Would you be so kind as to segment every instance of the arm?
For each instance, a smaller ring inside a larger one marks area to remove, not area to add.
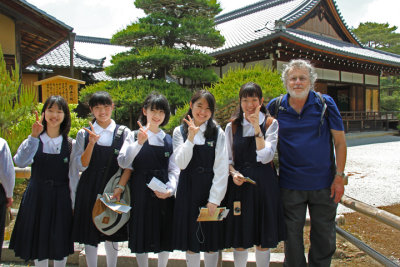
[[[274,119],[272,123],[265,133],[264,145],[265,145],[263,149],[259,150],[256,151],[257,155],[257,161],[266,164],[273,160],[275,153],[277,145],[278,139],[278,130],[279,128],[277,120]],[[259,139],[261,138],[255,138],[257,139],[255,140]]]
[[[15,156],[14,157],[14,161],[17,166],[22,168],[27,166],[33,163],[33,159],[36,153],[39,146],[39,138],[31,137],[33,136],[28,136],[28,138],[24,140],[20,146],[19,147]]]
[[[131,176],[132,170],[130,169],[125,169],[123,170],[119,183],[117,184],[121,186],[124,188],[128,182]],[[125,189],[120,188],[121,187],[116,187],[113,194],[112,199],[116,198],[118,202],[120,200],[121,195]]]
[[[135,135],[134,131],[133,131],[128,134],[128,135],[125,140],[117,158],[119,166],[122,168],[131,168],[132,163],[137,155],[140,151],[142,147],[135,138],[134,135]]]
[[[69,180],[70,194],[71,198],[72,208],[74,209],[75,200],[76,192],[79,181],[80,176],[79,173],[79,168],[76,164],[76,160],[73,159],[76,158],[77,148],[76,142],[74,139],[72,143],[72,148],[70,157],[69,168],[69,174],[68,172]]]
[[[229,173],[232,177],[233,181],[236,185],[241,186],[244,182],[243,175],[234,168],[233,149],[233,138],[232,127],[232,123],[228,123],[225,130],[225,134],[226,148],[228,153]]]
[[[186,168],[190,161],[192,157],[194,144],[188,139],[184,142],[183,143],[183,138],[180,131],[180,126],[179,126],[174,129],[173,136],[173,146],[174,150],[173,154],[175,155],[174,158],[175,162],[180,169],[182,170]]]
[[[85,131],[89,133],[89,141],[87,145],[87,146],[82,154],[81,159],[81,163],[83,167],[87,167],[89,165],[93,151],[94,146],[99,139],[100,139],[100,135],[97,135],[95,131],[91,122],[89,122],[90,128],[91,126],[91,131],[86,128],[84,128]]]
[[[5,191],[7,200],[7,207],[11,206],[13,202],[13,191],[15,183],[15,171],[14,167],[10,150],[6,141],[2,140],[4,143],[0,148],[1,149],[0,154],[0,181]]]
[[[347,155],[347,148],[345,136],[344,131],[339,131],[330,129],[334,140],[334,144],[336,157],[336,172],[343,172],[345,168],[346,159]],[[344,181],[343,177],[339,175],[335,175],[335,177],[331,186],[331,198],[335,197],[334,198],[335,203],[339,202],[344,193]]]

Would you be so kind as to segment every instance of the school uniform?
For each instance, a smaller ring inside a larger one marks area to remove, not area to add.
[[[46,133],[42,133],[38,139],[30,136],[21,144],[14,158],[16,165],[20,167],[25,167],[31,164],[31,177],[22,199],[11,238],[9,248],[15,250],[15,255],[27,261],[36,259],[41,260],[47,259],[56,260],[62,260],[74,251],[73,243],[70,237],[71,233],[72,219],[72,204],[70,196],[69,179],[68,175],[69,171],[70,155],[70,151],[68,139],[62,137],[50,138]]]
[[[117,156],[125,138],[130,131],[126,128],[115,148],[112,145],[114,138],[119,126],[113,120],[107,128],[103,128],[95,122],[93,125],[94,130],[100,137],[94,146],[89,165],[83,168],[81,161],[81,157],[89,141],[89,134],[83,129],[78,132],[76,142],[76,152],[73,156],[73,160],[74,168],[82,171],[81,176],[72,178],[77,182],[76,196],[75,200],[73,230],[72,235],[73,241],[88,245],[96,246],[101,242],[106,240],[115,242],[127,240],[127,227],[125,226],[111,236],[107,236],[98,231],[93,222],[92,217],[92,210],[98,194],[103,194],[104,187],[111,177],[115,174],[119,167],[117,161]],[[110,164],[106,179],[104,180],[105,172],[110,161]]]
[[[209,201],[219,206],[224,196],[227,188],[228,166],[228,155],[226,149],[224,132],[219,127],[216,135],[209,139],[205,139],[204,134],[208,122],[206,122],[200,126],[199,132],[195,135],[193,143],[187,139],[183,131],[183,126],[175,128],[173,135],[173,141],[175,157],[175,161],[181,170],[176,197],[174,217],[173,245],[176,250],[198,252],[203,251],[208,252],[213,251],[217,251],[223,248],[223,233],[222,222],[202,222],[200,223],[196,221],[201,207],[205,207]]]
[[[160,130],[157,134],[147,130],[148,140],[141,146],[135,137],[135,132],[131,132],[125,141],[118,158],[118,162],[122,168],[130,167],[134,170],[129,181],[130,187],[132,205],[131,214],[129,225],[129,247],[133,253],[146,253],[151,252],[158,253],[164,251],[172,251],[172,234],[173,212],[175,199],[173,195],[175,193],[180,170],[173,160],[173,153],[172,140],[171,136]],[[153,177],[155,177],[167,185],[168,189],[172,192],[172,197],[161,199],[156,196],[153,191],[147,186]]]
[[[2,248],[4,237],[5,222],[6,218],[7,206],[8,202],[7,198],[13,198],[13,191],[15,183],[15,171],[11,153],[8,145],[6,141],[2,138],[0,138],[0,247]],[[0,261],[1,259],[1,249],[0,251]]]
[[[265,127],[265,115],[260,111],[259,118],[259,122],[262,132],[265,136],[265,147],[257,152],[254,128],[245,118],[232,134],[232,125],[230,122],[226,128],[227,147],[229,156],[229,163],[245,177],[249,177],[256,182],[256,185],[246,182],[239,186],[234,183],[232,176],[229,177],[228,188],[225,200],[223,202],[231,211],[224,222],[225,229],[225,247],[244,248],[249,248],[255,245],[259,245],[264,248],[271,248],[276,247],[279,241],[283,240],[284,236],[284,228],[283,213],[279,190],[278,180],[275,170],[271,164],[276,148],[278,137],[278,124],[275,119],[266,131]],[[234,215],[234,202],[240,203],[241,208],[240,215]]]

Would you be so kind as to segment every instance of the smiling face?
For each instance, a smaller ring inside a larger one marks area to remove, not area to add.
[[[287,81],[287,90],[291,97],[301,99],[307,98],[308,95],[311,87],[311,83],[309,73],[307,69],[299,68],[295,68],[291,70],[290,70],[288,74]]]
[[[163,123],[165,118],[165,114],[164,110],[153,109],[149,107],[148,109],[143,108],[143,113],[147,118],[147,123],[151,125],[152,126],[156,126],[157,128]]]
[[[194,103],[190,102],[190,108],[192,109],[192,113],[194,121],[196,126],[199,126],[210,119],[212,115],[212,113],[207,100],[206,100],[203,96],[196,101]]]
[[[92,113],[96,119],[97,123],[100,125],[106,125],[111,122],[111,118],[112,112],[114,108],[114,106],[112,103],[111,105],[107,104],[103,105],[104,104],[100,104],[92,107],[91,110]]]
[[[240,101],[241,108],[244,113],[245,113],[245,117],[247,117],[252,114],[254,114],[258,106],[260,106],[263,102],[264,99],[262,98],[260,99],[256,96],[248,96],[246,97],[242,97]]]
[[[64,121],[65,114],[63,110],[56,104],[53,104],[53,105],[45,110],[44,114],[46,122],[47,128],[60,128],[61,123]]]

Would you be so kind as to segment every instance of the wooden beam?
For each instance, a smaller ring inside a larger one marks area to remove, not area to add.
[[[22,66],[21,47],[21,24],[17,21],[16,20],[15,27],[15,55],[16,61],[18,65],[18,69],[20,80],[22,77],[22,72],[23,64]],[[18,89],[18,93],[17,94],[19,98],[21,91],[21,85],[19,85]]]
[[[74,52],[74,46],[75,38],[76,34],[72,32],[70,33],[69,34],[69,38],[70,56],[70,77],[73,78],[74,78],[74,55],[73,50]]]

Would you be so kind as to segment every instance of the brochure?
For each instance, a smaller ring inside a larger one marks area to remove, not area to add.
[[[149,184],[147,184],[148,187],[154,191],[157,191],[162,193],[166,193],[168,192],[168,188],[166,184],[165,184],[155,177],[153,177]]]
[[[130,211],[131,207],[128,205],[127,204],[116,201],[112,202],[107,201],[103,195],[100,199],[107,207],[114,211],[118,213],[126,213]],[[105,197],[108,199],[111,197],[109,196]],[[112,197],[112,194],[111,195]]]
[[[227,207],[221,207],[217,208],[215,213],[211,216],[209,215],[208,208],[203,207],[203,208],[200,209],[199,216],[198,215],[197,221],[201,222],[202,221],[222,221],[228,215],[229,211],[230,210],[225,208]]]

